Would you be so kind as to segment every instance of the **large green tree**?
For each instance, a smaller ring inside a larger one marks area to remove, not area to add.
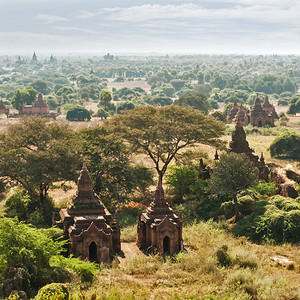
[[[126,112],[120,115],[117,115],[106,121],[112,130],[121,135],[125,141],[131,145],[131,150],[137,153],[142,153],[148,155],[153,162],[161,182],[169,164],[183,149],[196,144],[201,143],[214,146],[221,145],[221,141],[217,138],[224,133],[225,125],[210,116],[206,116],[200,111],[190,107],[168,106],[163,108],[148,106],[142,106]]]
[[[173,103],[180,106],[191,106],[202,111],[204,114],[208,114],[208,113],[211,108],[210,104],[207,98],[204,94],[196,92],[190,92],[192,93],[187,93],[179,97],[180,98]]]
[[[87,164],[94,183],[94,190],[102,196],[100,197],[107,199],[107,203],[111,202],[113,199],[121,202],[127,199],[129,193],[135,190],[144,191],[152,182],[152,173],[149,169],[142,165],[132,165],[130,162],[130,152],[124,143],[115,134],[111,134],[104,126],[99,126],[95,127],[82,129],[77,132],[82,147],[81,152],[82,156],[87,160]]]
[[[234,205],[235,209],[235,213],[236,221],[239,217],[239,213],[237,195],[242,190],[246,189],[254,184],[257,178],[257,171],[253,164],[247,156],[243,154],[230,153],[221,155],[220,160],[216,162],[210,182],[211,187],[214,192],[218,194],[224,194],[231,193],[233,196]]]
[[[28,86],[28,87],[22,90],[18,89],[15,92],[12,98],[11,102],[14,108],[19,109],[20,104],[26,104],[30,105],[36,98],[38,92],[31,86]]]
[[[110,91],[106,89],[102,89],[100,93],[100,105],[103,105],[105,109],[107,109],[112,100],[112,95]]]
[[[6,132],[0,135],[0,176],[7,177],[23,186],[30,196],[39,200],[42,211],[43,209],[45,200],[47,196],[50,185],[55,181],[64,180],[74,180],[76,177],[76,173],[79,163],[73,131],[64,125],[60,125],[38,117],[26,117],[21,119],[19,123],[10,126]]]

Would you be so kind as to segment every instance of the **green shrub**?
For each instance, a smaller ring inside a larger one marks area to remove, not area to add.
[[[84,261],[79,258],[71,257],[66,258],[61,256],[53,256],[51,260],[51,266],[55,267],[59,267],[63,269],[67,269],[77,274],[80,278],[83,283],[91,284],[93,281],[96,275],[98,269],[96,264],[88,261]]]
[[[271,196],[275,195],[277,191],[277,189],[276,185],[274,181],[267,182],[263,181],[259,181],[256,187],[253,188],[255,191],[262,195]]]
[[[70,121],[88,121],[91,119],[91,115],[89,111],[86,109],[82,107],[75,107],[75,108],[68,110],[66,118]]]
[[[228,249],[227,245],[224,245],[218,249],[216,253],[218,263],[222,266],[224,267],[228,267],[232,265],[232,260],[228,253],[227,254]]]
[[[40,289],[38,293],[35,298],[35,300],[58,300],[56,299],[63,300],[68,300],[69,298],[69,293],[68,289],[66,285],[61,283],[52,283],[47,285],[46,285]]]
[[[270,153],[272,157],[275,156],[284,156],[289,157],[296,160],[300,160],[300,135],[299,135],[295,133],[286,132],[275,139],[270,146]]]
[[[60,255],[63,251],[63,247],[66,241],[55,241],[45,232],[23,223],[19,223],[17,219],[10,219],[1,217],[0,220],[0,261],[4,262],[0,265],[0,277],[5,278],[11,268],[22,269],[27,275],[28,273],[29,282],[23,289],[27,294],[32,295],[35,290],[52,281],[53,269],[50,265],[50,258],[54,255]]]
[[[233,228],[233,232],[237,235],[244,235],[252,240],[252,241],[257,242],[272,241],[276,243],[282,243],[286,242],[293,243],[300,243],[300,209],[299,204],[295,199],[287,198],[277,195],[276,195],[265,201],[256,201],[253,212],[248,216],[239,221],[237,225]]]
[[[5,212],[8,217],[13,217],[17,216],[20,221],[27,221],[28,217],[28,210],[27,206],[30,199],[29,194],[22,190],[12,195],[6,200],[5,205]]]

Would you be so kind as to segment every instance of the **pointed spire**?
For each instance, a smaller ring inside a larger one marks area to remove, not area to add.
[[[81,171],[80,174],[78,181],[78,192],[92,192],[93,194],[93,184],[89,173],[86,165],[86,161],[84,159],[83,164],[83,166]]]
[[[216,150],[214,160],[219,160],[219,157],[217,149]]]
[[[261,152],[260,162],[263,164],[265,164],[264,155],[263,157],[263,152]]]
[[[35,51],[32,57],[32,61],[37,61],[37,57]]]
[[[254,106],[261,106],[261,104],[258,93],[257,92],[254,104]]]
[[[239,129],[243,128],[243,125],[239,116],[238,115],[235,128],[238,129]]]
[[[158,180],[158,184],[155,192],[155,198],[154,202],[165,202],[165,198],[164,191],[163,189],[161,180]]]
[[[233,107],[238,108],[237,100],[238,99],[234,98],[234,103]]]

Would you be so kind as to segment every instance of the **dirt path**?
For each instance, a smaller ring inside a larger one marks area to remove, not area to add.
[[[121,247],[123,254],[122,256],[118,256],[119,261],[121,266],[125,264],[125,262],[130,260],[137,256],[145,256],[145,254],[137,248],[135,241],[130,243],[121,243]]]

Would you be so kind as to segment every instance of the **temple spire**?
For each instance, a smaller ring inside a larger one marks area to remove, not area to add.
[[[258,93],[257,92],[254,104],[254,106],[261,106],[261,104]]]
[[[164,202],[166,201],[163,188],[162,185],[162,184],[161,180],[158,180],[158,184],[156,188],[155,195],[154,203],[155,202]]]
[[[84,159],[83,164],[83,165],[78,181],[78,192],[89,192],[93,194],[93,184],[88,170],[86,165],[86,161]]]
[[[214,160],[219,160],[219,157],[217,149],[216,148],[215,157],[214,155]]]
[[[234,103],[233,107],[237,107],[236,108],[238,107],[237,100],[238,99],[234,98]]]

